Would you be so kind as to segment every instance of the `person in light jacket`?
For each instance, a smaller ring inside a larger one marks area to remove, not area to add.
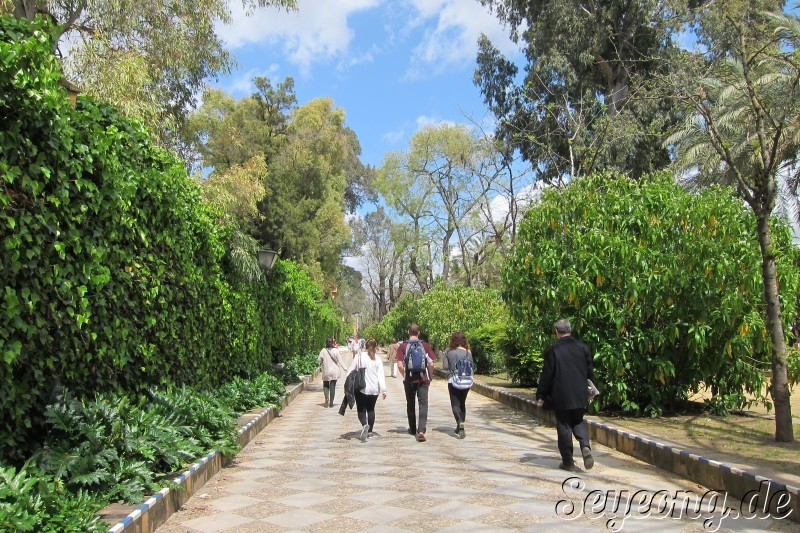
[[[318,359],[318,363],[322,365],[322,369],[323,391],[325,399],[325,407],[334,407],[334,402],[336,383],[340,376],[340,369],[345,369],[341,361],[339,351],[331,337],[326,340],[326,347],[321,350]]]
[[[355,391],[355,399],[359,421],[362,426],[360,437],[361,442],[374,437],[375,407],[379,394],[384,400],[387,395],[387,391],[383,363],[376,355],[377,343],[374,339],[370,339],[365,342],[366,352],[360,352],[354,358],[348,371],[348,376],[361,368],[365,368],[365,380],[366,386]]]

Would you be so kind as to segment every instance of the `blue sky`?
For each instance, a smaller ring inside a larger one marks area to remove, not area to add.
[[[254,76],[266,76],[276,84],[288,76],[294,77],[298,103],[302,105],[315,98],[327,96],[345,111],[347,125],[355,131],[362,145],[362,162],[378,167],[387,151],[407,148],[409,137],[423,125],[442,122],[467,123],[470,119],[487,125],[492,121],[472,80],[479,34],[486,33],[507,56],[517,59],[517,47],[508,39],[506,29],[476,0],[299,0],[299,10],[290,14],[270,7],[246,16],[239,2],[232,2],[233,24],[218,27],[218,32],[237,58],[239,66],[233,73],[212,83],[239,98],[254,91],[251,81]]]

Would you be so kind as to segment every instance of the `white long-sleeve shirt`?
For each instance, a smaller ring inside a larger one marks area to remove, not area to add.
[[[366,368],[365,375],[366,386],[360,391],[366,395],[377,395],[387,391],[383,364],[380,358],[376,356],[374,360],[370,358],[367,352],[361,352],[355,355],[348,371],[348,375],[358,367],[362,367]]]

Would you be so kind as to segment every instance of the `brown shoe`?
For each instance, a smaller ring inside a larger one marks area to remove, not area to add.
[[[426,440],[425,434],[423,432],[419,432],[417,436],[418,443],[419,442],[425,442]]]

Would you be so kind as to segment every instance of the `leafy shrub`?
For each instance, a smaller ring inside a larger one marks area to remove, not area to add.
[[[286,361],[284,366],[280,371],[279,375],[285,385],[298,382],[298,376],[313,375],[318,367],[318,352],[307,352],[305,355],[293,357]]]
[[[374,338],[378,343],[385,344],[390,343],[393,338],[400,340],[407,338],[407,331],[410,324],[417,322],[418,296],[410,293],[406,293],[400,298],[396,304],[383,318],[380,322],[374,322],[365,328],[363,334],[365,338]]]
[[[83,491],[73,494],[66,491],[61,483],[40,471],[27,462],[17,471],[15,467],[0,465],[0,531],[26,531],[59,533],[64,532],[99,532],[107,530],[107,526],[101,522],[96,513],[102,506],[102,502]]]
[[[235,412],[240,413],[259,407],[279,407],[282,399],[286,396],[286,390],[283,381],[270,373],[267,372],[248,380],[237,377],[219,390],[218,397],[225,400],[227,406]]]
[[[180,426],[175,426],[174,421],[155,413],[151,414],[136,408],[127,397],[99,397],[94,401],[80,401],[66,394],[47,409],[47,419],[51,426],[51,432],[45,447],[34,456],[37,464],[47,473],[64,480],[66,488],[76,491],[81,488],[110,500],[140,501],[146,492],[158,489],[157,474],[171,463],[177,466],[198,456],[201,451],[192,440],[183,436]]]
[[[571,320],[576,335],[586,341],[593,349],[605,405],[655,415],[673,406],[704,385],[713,391],[715,405],[720,411],[747,404],[746,391],[761,398],[764,381],[762,370],[769,368],[770,341],[765,326],[765,307],[760,269],[761,254],[752,230],[756,227],[751,212],[726,189],[712,188],[693,194],[684,190],[666,173],[637,181],[602,174],[580,180],[561,190],[548,190],[526,215],[520,229],[515,254],[508,259],[503,272],[504,294],[509,305],[515,342],[529,348],[519,356],[519,366],[532,366],[546,346],[554,340],[553,323],[562,316]],[[794,303],[798,288],[798,270],[792,266],[796,254],[787,227],[774,221],[774,239],[782,301]],[[794,315],[794,306],[786,306],[783,318],[790,325]]]
[[[409,295],[402,298],[380,323],[372,324],[365,330],[365,335],[375,337],[379,342],[386,343],[393,338],[401,340],[407,338],[407,330],[411,323],[419,323],[423,338],[427,339],[437,350],[445,349],[449,344],[451,334],[455,331],[463,331],[470,341],[471,332],[483,325],[496,320],[498,316],[505,316],[505,307],[498,292],[491,289],[470,287],[440,283],[420,297]]]
[[[478,373],[486,375],[495,374],[507,369],[506,362],[512,354],[507,329],[506,321],[491,322],[478,327],[469,333],[468,340]]]

